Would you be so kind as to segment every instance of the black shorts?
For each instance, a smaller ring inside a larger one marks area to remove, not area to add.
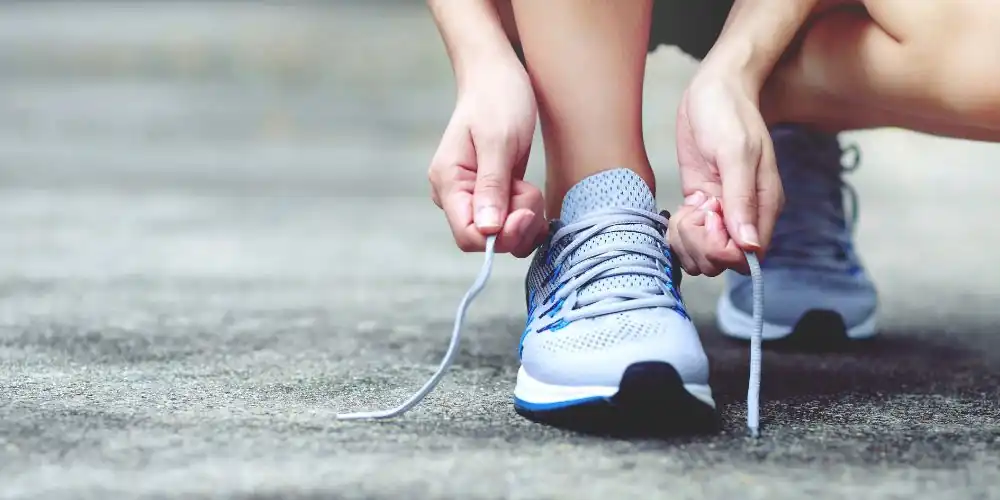
[[[699,60],[703,59],[714,44],[723,27],[734,0],[654,0],[648,51],[652,52],[662,45],[677,47],[685,53]],[[524,56],[520,46],[514,48],[523,64]]]
[[[723,27],[734,0],[654,0],[652,23],[648,50],[652,51],[662,45],[676,46],[685,53],[699,60],[703,59],[714,44]]]

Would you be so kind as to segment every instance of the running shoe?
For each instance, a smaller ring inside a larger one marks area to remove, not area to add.
[[[826,347],[851,339],[865,339],[877,334],[877,292],[855,249],[853,236],[858,214],[857,193],[843,179],[844,173],[856,169],[860,157],[856,147],[842,149],[836,136],[815,132],[799,126],[781,126],[771,131],[786,199],[785,207],[777,223],[768,254],[761,263],[764,280],[763,337],[765,341],[784,340],[810,347]],[[749,277],[728,270],[725,274],[725,288],[717,306],[717,326],[726,335],[740,339],[749,339],[753,330],[752,311],[752,284]],[[851,206],[848,215],[845,205]]]
[[[536,251],[526,279],[527,323],[519,344],[520,367],[513,399],[517,412],[531,420],[578,430],[606,433],[675,433],[714,429],[716,424],[713,398],[709,383],[709,363],[697,332],[685,308],[680,292],[681,271],[665,239],[667,216],[656,213],[654,195],[640,177],[628,169],[614,169],[590,176],[573,187],[564,198],[560,219],[552,222],[548,240]]]

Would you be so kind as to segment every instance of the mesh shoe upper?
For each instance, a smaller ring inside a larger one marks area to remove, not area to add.
[[[564,200],[561,220],[553,222],[549,241],[536,252],[526,282],[529,317],[521,347],[522,365],[534,378],[548,383],[568,385],[617,385],[627,365],[642,361],[665,361],[671,363],[687,383],[707,383],[707,360],[695,330],[688,317],[674,282],[669,250],[663,237],[665,220],[656,215],[653,195],[640,177],[627,169],[616,169],[591,176],[573,187]]]

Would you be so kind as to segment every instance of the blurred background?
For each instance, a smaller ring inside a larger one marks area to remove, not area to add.
[[[296,219],[298,224],[335,224],[324,231],[307,230],[316,245],[385,240],[370,233],[415,216],[428,223],[415,237],[435,241],[435,251],[448,248],[445,223],[427,199],[426,167],[452,109],[454,91],[450,67],[423,2],[330,0],[274,2],[201,1],[81,2],[9,1],[0,10],[0,185],[6,191],[3,223],[29,231],[6,243],[2,270],[28,276],[62,264],[99,279],[160,269],[263,275],[270,273],[367,273],[361,261],[346,270],[327,248],[277,250],[274,246],[292,244],[274,233],[297,230],[281,222]],[[910,270],[921,261],[911,249],[926,244],[925,219],[936,210],[929,202],[943,196],[980,199],[992,196],[992,170],[984,159],[997,156],[994,146],[939,140],[899,131],[847,135],[846,140],[864,145],[862,170],[851,179],[862,187],[862,234],[892,232],[900,250],[875,273]],[[660,205],[671,208],[678,202],[673,143],[673,117],[678,98],[696,63],[674,49],[661,48],[649,61],[645,122],[650,155],[660,177]],[[289,206],[286,201],[307,198],[354,200],[348,213],[319,213],[314,205]],[[963,252],[972,227],[937,227],[948,253]],[[200,233],[182,242],[163,240],[182,220]],[[62,244],[74,247],[68,263],[51,262],[43,254]],[[541,182],[543,147],[535,147],[528,178]],[[269,233],[256,237],[239,227],[249,225]],[[406,211],[392,211],[391,204],[407,198]],[[232,220],[212,222],[228,207]]]
[[[444,350],[455,305],[477,271],[481,256],[460,254],[428,193],[426,168],[453,107],[451,68],[423,1],[203,1],[58,2],[27,0],[0,3],[0,398],[10,397],[0,408],[0,497],[37,497],[70,492],[189,495],[211,493],[354,491],[359,497],[419,494],[494,498],[500,494],[623,494],[645,490],[671,469],[673,486],[748,495],[743,468],[766,454],[740,438],[741,387],[723,384],[721,401],[731,403],[729,441],[686,449],[674,463],[662,449],[576,440],[521,422],[507,404],[516,368],[515,344],[523,322],[523,261],[502,257],[486,292],[474,307],[460,364],[431,400],[403,424],[346,427],[330,424],[336,411],[389,403],[415,389]],[[862,168],[850,177],[861,193],[860,248],[883,293],[884,323],[893,339],[917,330],[936,345],[960,343],[971,352],[991,352],[1000,277],[994,262],[998,147],[886,130],[844,136],[863,147]],[[891,441],[871,449],[887,426],[964,435],[968,428],[906,422],[913,408],[883,406],[892,395],[850,400],[871,416],[894,410],[902,420],[871,420],[859,431],[818,403],[796,418],[814,419],[784,435],[796,443],[782,458],[793,465],[833,453],[844,488],[886,488],[914,477],[868,470],[865,460],[885,460],[884,449],[910,449],[899,463],[910,464],[920,452],[935,464],[952,464],[942,445]],[[975,384],[999,377],[984,361],[953,350],[906,348],[895,362],[863,357],[825,365],[809,358],[786,358],[786,381],[841,380],[826,397],[860,386],[925,393],[982,394]],[[678,202],[673,137],[674,109],[696,62],[668,48],[649,58],[645,129],[664,209]],[[695,279],[686,286],[687,302],[710,338],[718,281]],[[712,341],[709,347],[728,381],[743,381],[744,351]],[[907,383],[943,352],[955,360],[948,373],[970,373],[960,379]],[[795,491],[811,479],[777,467],[762,484]],[[938,416],[969,415],[944,399],[909,402]],[[535,147],[528,178],[541,181],[543,150]],[[989,484],[993,463],[979,461],[974,475]],[[797,404],[812,401],[805,386],[787,397]],[[561,468],[558,482],[542,473],[553,463]],[[702,477],[690,463],[715,463]],[[801,365],[823,373],[802,377]]]

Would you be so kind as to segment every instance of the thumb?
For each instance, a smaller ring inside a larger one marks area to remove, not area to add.
[[[493,234],[500,231],[508,214],[510,200],[511,178],[515,155],[512,141],[504,138],[498,139],[489,138],[482,140],[474,136],[473,138],[477,159],[477,171],[473,198],[474,222],[478,229],[485,234]]]
[[[736,148],[733,154],[721,154],[716,157],[722,183],[722,197],[723,219],[727,230],[730,235],[743,250],[756,252],[761,249],[759,232],[757,227],[758,213],[757,182],[757,172],[760,155],[760,145]]]

